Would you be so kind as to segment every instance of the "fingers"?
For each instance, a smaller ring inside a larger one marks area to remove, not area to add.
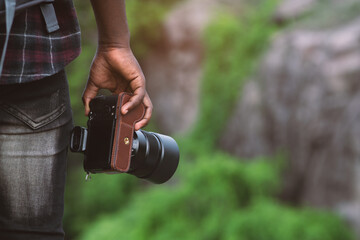
[[[135,90],[134,94],[126,104],[122,107],[121,111],[124,115],[129,111],[138,105],[139,105],[142,101],[145,107],[145,112],[144,117],[140,121],[135,124],[135,130],[139,130],[141,128],[145,127],[149,122],[151,118],[152,114],[153,106],[151,101],[150,98],[146,92],[144,88],[139,88]],[[85,106],[85,115],[89,115],[90,109],[89,104],[92,99],[95,98],[99,90],[99,88],[89,80],[83,93],[82,99]]]
[[[84,90],[82,97],[83,104],[85,105],[85,115],[88,116],[90,109],[89,104],[92,99],[95,98],[99,90],[99,89],[95,84],[94,85],[90,79],[89,80]]]
[[[149,122],[151,118],[152,114],[153,106],[151,101],[147,93],[146,92],[143,102],[145,106],[145,113],[143,119],[136,123],[135,126],[135,130],[139,130],[141,128],[145,127]]]
[[[146,93],[144,81],[145,80],[140,79],[134,80],[132,80],[140,82],[135,87],[134,89],[131,85],[136,85],[136,83],[134,84],[130,84],[131,90],[132,93],[133,91],[133,95],[127,103],[123,105],[123,106],[121,109],[121,113],[125,115],[127,112],[134,108],[142,102],[143,102]]]

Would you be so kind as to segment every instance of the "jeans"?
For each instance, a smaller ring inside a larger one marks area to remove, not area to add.
[[[73,126],[68,87],[65,72],[62,71],[54,75],[35,82],[12,85],[0,85],[0,239],[13,240],[11,239],[41,240],[64,239],[64,232],[62,226],[62,221],[64,205],[64,192],[67,150],[70,133]]]

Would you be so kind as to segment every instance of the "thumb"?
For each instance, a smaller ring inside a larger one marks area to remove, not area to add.
[[[99,90],[99,88],[89,80],[86,86],[82,95],[82,100],[85,107],[85,115],[88,116],[90,109],[89,104],[92,99],[96,97]]]

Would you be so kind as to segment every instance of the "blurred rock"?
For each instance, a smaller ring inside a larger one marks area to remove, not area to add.
[[[242,96],[225,133],[221,141],[223,149],[231,152],[241,157],[248,157],[272,153],[282,150],[287,151],[290,161],[288,168],[285,174],[284,189],[282,198],[295,204],[308,205],[335,209],[345,216],[355,225],[355,229],[360,229],[360,189],[359,185],[360,171],[360,17],[342,26],[325,30],[316,30],[296,29],[285,32],[275,38],[271,47],[263,59],[259,73],[243,90]]]
[[[253,80],[247,83],[244,88],[242,97],[237,106],[234,114],[228,124],[228,128],[220,142],[224,149],[225,149],[236,155],[249,159],[259,155],[273,154],[273,149],[269,146],[268,141],[264,136],[266,135],[266,120],[263,116],[262,108],[263,106],[263,99],[258,82]]]
[[[280,5],[277,10],[274,17],[275,21],[279,23],[283,23],[289,20],[292,20],[297,18],[310,11],[319,0],[300,0],[302,1],[296,0],[284,0]]]
[[[242,3],[237,0],[189,0],[181,3],[169,13],[164,25],[164,32],[160,46],[151,53],[143,63],[143,69],[146,75],[149,93],[154,105],[154,119],[161,131],[167,134],[176,133],[184,133],[192,126],[197,117],[199,98],[199,84],[202,77],[203,47],[203,32],[205,28],[214,15],[215,11],[219,9],[219,5],[223,6]]]
[[[312,0],[282,0],[279,5],[275,13],[273,18],[278,24],[282,24],[290,22],[295,20],[299,20],[302,17],[312,12],[320,13],[322,8],[328,10],[336,5],[336,8],[340,8],[344,6],[351,6],[351,4],[357,4],[358,0]],[[338,14],[343,14],[345,13],[340,11]],[[336,19],[336,16],[332,17]]]

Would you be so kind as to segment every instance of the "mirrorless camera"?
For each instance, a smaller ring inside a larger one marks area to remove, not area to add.
[[[78,126],[74,128],[71,137],[70,147],[71,151],[84,153],[84,168],[87,173],[127,173],[147,180],[151,182],[160,184],[166,182],[172,177],[176,170],[179,162],[179,149],[175,140],[171,137],[160,134],[142,130],[134,131],[134,124],[144,116],[144,107],[142,104],[130,111],[126,115],[122,115],[120,109],[132,96],[127,93],[122,93],[118,95],[106,96],[99,96],[93,99],[90,103],[90,109],[89,118],[87,123],[88,129]]]

